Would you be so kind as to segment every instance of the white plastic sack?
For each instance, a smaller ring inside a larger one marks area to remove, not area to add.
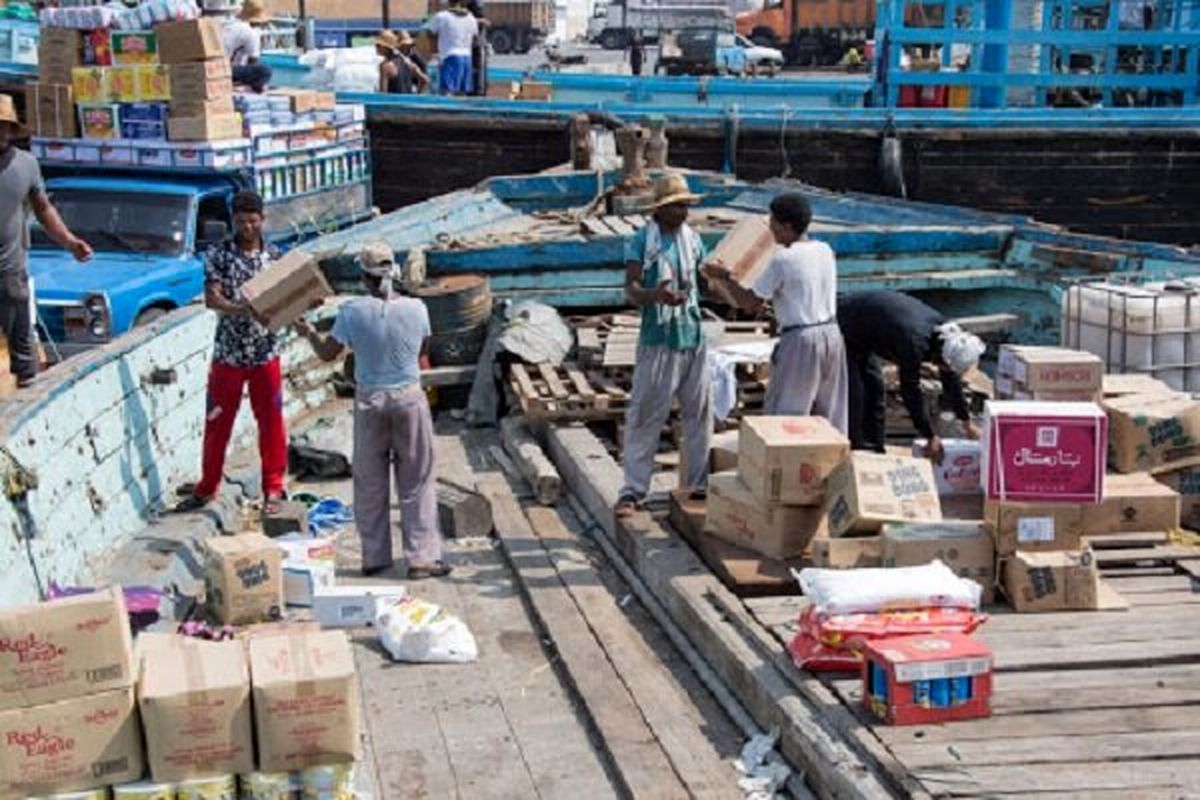
[[[378,85],[378,67],[374,64],[348,63],[338,65],[333,71],[333,92],[374,92]]]
[[[873,613],[890,610],[933,607],[979,609],[982,589],[978,583],[958,576],[940,560],[934,560],[930,564],[916,567],[837,570],[808,568],[794,574],[804,593],[820,611],[831,614]]]
[[[464,622],[437,605],[406,595],[395,602],[384,605],[376,615],[376,626],[383,646],[395,661],[422,663],[466,663],[475,661],[478,656],[477,643]]]

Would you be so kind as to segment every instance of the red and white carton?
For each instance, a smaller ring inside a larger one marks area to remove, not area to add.
[[[947,496],[978,495],[981,482],[982,448],[980,441],[965,439],[943,439],[944,457],[942,463],[933,465],[933,470],[939,496]],[[927,441],[922,438],[913,442],[912,455],[917,458],[923,457]]]
[[[1108,419],[1097,403],[1083,402],[990,401],[986,404],[983,438],[982,482],[987,499],[1003,501],[1094,504],[1102,500],[1107,453]]]

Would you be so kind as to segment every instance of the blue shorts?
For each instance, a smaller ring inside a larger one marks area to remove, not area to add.
[[[446,56],[439,62],[439,84],[441,93],[445,95],[460,94],[470,94],[472,90],[472,62],[470,56]]]

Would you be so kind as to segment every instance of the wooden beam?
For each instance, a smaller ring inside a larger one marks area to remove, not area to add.
[[[501,420],[501,436],[504,449],[515,463],[520,472],[532,487],[539,502],[545,505],[553,505],[558,501],[561,491],[561,480],[557,471],[543,451],[540,444],[534,439],[523,417],[508,416]]]

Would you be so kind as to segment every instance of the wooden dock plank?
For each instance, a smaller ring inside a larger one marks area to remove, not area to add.
[[[1168,546],[1164,547],[1144,547],[1123,549],[1099,550],[1095,551],[1096,562],[1101,568],[1130,565],[1142,563],[1173,563],[1177,561],[1200,560],[1200,548],[1185,546]]]
[[[1010,765],[920,770],[915,772],[927,788],[941,796],[961,797],[998,797],[1034,793],[1041,797],[1051,793],[1064,793],[1073,797],[1088,798],[1095,793],[1117,790],[1131,792],[1137,797],[1149,796],[1147,793],[1168,791],[1176,798],[1191,797],[1200,791],[1200,760],[1193,759],[1113,762],[1083,762],[1030,765],[1016,770]]]
[[[1065,737],[1094,735],[1098,730],[1108,734],[1146,733],[1160,731],[1190,731],[1196,735],[1196,709],[1188,706],[1150,706],[1150,707],[1090,709],[1052,713],[999,715],[987,719],[966,721],[943,725],[892,727],[880,726],[879,736],[890,745],[950,743],[954,744],[971,741],[1005,741],[1024,738]],[[1119,686],[1112,687],[1115,701],[1119,698]]]
[[[1084,762],[1114,762],[1162,759],[1200,758],[1200,731],[1194,730],[1158,730],[1147,732],[1085,734],[996,738],[927,743],[891,743],[892,750],[912,770],[948,767],[1019,765],[1023,768],[1038,764]]]

